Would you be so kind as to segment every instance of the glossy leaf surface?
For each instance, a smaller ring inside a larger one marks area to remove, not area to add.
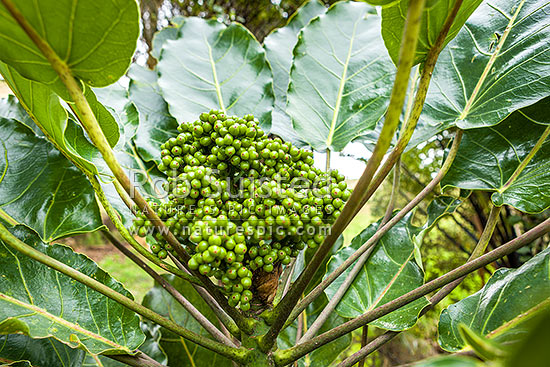
[[[141,157],[146,161],[155,161],[160,164],[160,145],[170,138],[177,135],[177,120],[170,115],[167,104],[163,98],[157,82],[158,78],[157,74],[153,71],[151,71],[137,65],[133,65],[130,69],[129,74],[131,80],[129,88],[129,98],[136,106],[139,112],[140,122],[138,130],[135,139],[136,147]]]
[[[85,137],[81,128],[75,125],[74,121],[69,120],[68,113],[62,105],[60,99],[50,88],[43,84],[24,78],[13,69],[5,64],[0,63],[0,72],[11,89],[17,97],[20,103],[32,119],[40,128],[48,138],[56,147],[77,164],[89,172],[95,174],[100,170],[91,162],[100,154],[97,150]]]
[[[277,29],[268,35],[264,41],[264,46],[267,58],[271,65],[273,72],[273,85],[275,96],[275,107],[272,118],[272,126],[270,132],[280,136],[284,139],[299,145],[304,143],[293,129],[290,117],[285,112],[287,100],[287,93],[289,81],[289,77],[293,56],[293,49],[298,40],[298,34],[303,27],[308,24],[311,19],[325,12],[326,10],[325,6],[317,0],[309,0],[302,5],[291,17],[286,26]]]
[[[48,44],[57,56],[67,64],[73,75],[87,84],[98,87],[108,85],[119,79],[126,71],[132,59],[139,33],[139,12],[136,0],[97,0],[93,1],[43,0],[39,2],[14,1],[15,5],[25,19],[43,41]],[[4,5],[0,4],[0,48],[2,52],[0,60],[12,66],[26,78],[47,84],[62,95],[66,93],[64,86],[46,58],[12,16]]]
[[[546,62],[550,57],[550,50],[547,46],[550,41],[550,28],[548,22],[550,2],[546,0],[525,0],[519,1],[489,0],[479,6],[456,37],[441,53],[432,78],[419,126],[413,137],[413,144],[423,141],[443,130],[455,125],[464,129],[496,125],[515,110],[531,105],[550,94],[550,65]]]
[[[413,236],[420,231],[410,223],[413,214],[408,214],[378,241],[374,250],[336,308],[336,312],[341,316],[348,318],[356,317],[388,302],[424,284],[424,274],[421,268],[415,263],[415,247]],[[403,330],[411,327],[415,324],[420,312],[428,303],[426,298],[421,298],[371,323],[372,325],[389,330]],[[371,225],[353,239],[350,245],[342,248],[332,257],[327,266],[328,274],[332,271],[368,240],[377,231],[378,223]],[[328,298],[332,298],[344,281],[351,268],[345,272],[330,285],[325,291]]]
[[[339,152],[353,139],[372,129],[385,112],[391,90],[395,68],[389,57],[380,34],[380,18],[375,12],[374,8],[364,3],[350,2],[342,2],[334,5],[324,14],[312,20],[302,31],[294,51],[294,60],[291,69],[287,110],[293,121],[293,125],[300,137],[307,142],[316,150],[321,151],[327,148]]]
[[[268,130],[271,124],[271,112],[274,100],[272,82],[272,72],[265,56],[265,51],[251,33],[240,24],[234,23],[227,27],[214,20],[206,20],[192,17],[186,19],[180,30],[180,37],[175,40],[167,40],[163,46],[160,60],[157,66],[160,75],[158,83],[169,106],[170,112],[179,121],[195,121],[202,112],[207,112],[211,109],[222,109],[229,115],[243,115],[251,113],[260,120],[260,125]]]
[[[69,235],[95,231],[103,226],[99,210],[95,200],[94,192],[85,175],[80,171],[44,138],[35,135],[31,129],[21,123],[11,119],[0,118],[0,173],[0,208],[15,220],[32,228],[47,242]]]
[[[497,341],[515,342],[525,334],[525,329],[520,326],[549,305],[550,293],[550,249],[546,249],[517,269],[502,268],[496,271],[484,287],[476,293],[450,306],[441,313],[438,329],[439,333],[439,343],[444,350],[451,351],[458,351],[466,345],[460,336],[458,329],[458,324],[464,324],[477,333],[492,338]]]
[[[426,57],[429,51],[433,46],[441,31],[445,22],[455,3],[455,0],[440,0],[436,1],[427,1],[423,12],[414,64],[422,62]],[[397,65],[398,61],[400,45],[405,25],[410,0],[400,0],[394,2],[390,5],[382,8],[382,34],[385,44],[394,63]],[[457,34],[468,18],[483,0],[467,0],[463,1],[452,25],[445,39],[444,45],[448,44]]]
[[[25,335],[19,334],[9,334],[7,335],[0,335],[0,363],[4,366],[19,361],[33,366],[50,367],[58,366],[71,367],[81,367],[85,356],[85,351],[72,348],[67,345],[60,342],[53,338],[37,339],[33,339]]]
[[[0,320],[0,329],[8,328],[9,332],[18,331],[34,338],[54,337],[74,347],[78,346],[89,352],[95,354],[110,351],[129,353],[140,346],[145,338],[140,328],[138,316],[118,303],[60,273],[17,252],[1,241],[0,246]],[[110,287],[114,290],[128,297],[134,298],[124,287],[85,256],[74,252],[68,247],[60,245],[45,245],[32,231],[20,226],[10,230],[14,235],[27,244],[51,257],[60,261]]]
[[[449,171],[442,182],[443,187],[447,185],[467,189],[488,190],[493,191],[492,200],[495,205],[511,205],[523,212],[533,213],[542,211],[550,206],[550,197],[548,193],[550,189],[550,138],[546,140],[536,154],[519,175],[510,185],[506,185],[510,178],[535,145],[548,127],[549,118],[535,120],[535,111],[547,111],[550,106],[550,98],[546,98],[529,109],[517,111],[497,126],[478,129],[467,130],[464,134],[457,156]]]

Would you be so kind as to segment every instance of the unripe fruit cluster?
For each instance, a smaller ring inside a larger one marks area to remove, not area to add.
[[[191,257],[187,266],[207,276],[213,276],[221,281],[228,295],[230,304],[245,311],[249,309],[252,297],[254,274],[260,271],[271,272],[281,264],[286,265],[306,247],[315,248],[322,243],[332,224],[350,195],[343,177],[335,170],[325,173],[313,166],[312,152],[300,149],[278,138],[267,137],[252,114],[243,117],[225,116],[222,112],[213,110],[208,113],[202,113],[196,122],[185,122],[178,127],[179,135],[170,139],[161,145],[161,163],[158,168],[167,175],[168,202],[150,204],[171,231],[184,244]],[[161,259],[173,250],[160,233],[153,233],[157,243],[151,244],[151,250]],[[143,214],[138,214],[133,226],[138,234],[145,237],[153,227]]]

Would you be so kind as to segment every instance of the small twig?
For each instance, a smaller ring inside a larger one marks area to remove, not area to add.
[[[296,261],[295,257],[285,268],[283,271],[276,294],[273,301],[273,304],[276,305],[287,292],[290,285],[292,279],[292,275]]]
[[[362,348],[367,345],[368,341],[368,324],[364,326],[363,326],[362,330],[361,341],[361,348]],[[364,367],[366,359],[367,358],[364,358],[360,360],[358,364],[358,367]]]
[[[224,344],[235,348],[238,347],[217,328],[188,300],[173,286],[144,262],[136,255],[115,238],[109,231],[103,231],[103,235],[121,252],[141,268],[166,290],[204,329],[210,333],[215,339]]]
[[[223,310],[215,299],[200,285],[192,284],[195,289],[203,299],[209,306],[232,335],[238,338],[241,336],[239,327],[235,323],[231,317]],[[176,257],[169,253],[169,256],[179,269],[186,272],[187,271],[179,261]]]
[[[284,284],[283,292],[283,296],[286,295],[291,284],[293,272],[294,272],[296,264],[296,259],[295,257],[290,265],[289,263],[290,268],[287,280],[286,281]]]

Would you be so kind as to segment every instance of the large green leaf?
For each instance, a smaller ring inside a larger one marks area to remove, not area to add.
[[[390,301],[424,284],[424,273],[415,260],[415,252],[414,235],[418,233],[419,229],[411,224],[413,214],[409,213],[379,240],[375,248],[338,305],[336,311],[339,315],[348,318],[356,317]],[[412,327],[416,322],[420,311],[430,303],[423,297],[371,323],[371,325],[390,330],[402,330]],[[376,231],[380,222],[371,225],[353,239],[349,246],[341,248],[330,260],[327,266],[329,274],[370,238]],[[341,286],[351,269],[350,267],[325,290],[328,299],[332,298]]]
[[[498,341],[515,341],[526,333],[521,324],[530,319],[543,309],[550,307],[550,247],[534,257],[518,269],[510,269],[502,268],[496,271],[483,288],[476,293],[450,306],[441,313],[439,324],[439,343],[443,349],[450,351],[458,351],[466,345],[460,336],[458,329],[459,324],[464,324],[481,335],[488,336]]]
[[[0,319],[0,333],[17,331],[34,338],[53,337],[73,347],[77,346],[91,353],[130,353],[141,345],[145,338],[140,328],[139,318],[136,314],[101,294],[46,266],[18,253],[0,241]],[[60,245],[46,245],[36,235],[26,228],[19,226],[11,229],[13,234],[24,242],[47,255],[60,261],[106,285],[125,296],[133,297],[124,287],[96,265],[92,260],[83,255],[75,253],[68,247]]]
[[[335,4],[324,14],[314,19],[301,31],[298,42],[294,50],[294,61],[291,69],[287,109],[297,133],[315,149],[319,151],[329,148],[335,151],[340,151],[353,139],[372,129],[385,112],[391,90],[395,68],[389,57],[380,34],[380,18],[376,13],[374,8],[367,4],[354,2],[341,2]]]
[[[426,58],[427,54],[434,44],[438,36],[442,29],[448,15],[451,11],[456,1],[452,0],[440,0],[428,2],[423,12],[414,64],[420,63]],[[394,63],[397,65],[401,41],[403,33],[410,0],[400,0],[382,8],[382,34],[385,44]],[[483,0],[467,0],[462,2],[459,10],[445,40],[444,45],[450,42],[457,34],[468,18]]]
[[[181,27],[186,19],[181,16],[177,16],[169,20],[171,24],[163,28],[154,34],[152,42],[153,45],[150,54],[158,60],[160,57],[163,45],[168,40],[174,40],[178,38]]]
[[[421,118],[421,123],[413,137],[413,144],[429,138],[438,132],[455,125],[461,128],[472,128],[496,125],[515,110],[531,105],[550,94],[550,65],[547,61],[550,57],[550,50],[547,46],[550,41],[550,26],[548,19],[550,4],[549,0],[523,0],[519,1],[497,0],[488,0],[479,6],[453,41],[443,50],[436,65]]]
[[[293,129],[290,117],[285,112],[287,100],[287,93],[289,81],[289,77],[293,56],[293,49],[298,40],[298,35],[301,29],[313,18],[325,12],[327,8],[318,0],[309,0],[304,3],[290,18],[286,26],[277,29],[268,35],[264,40],[264,46],[267,58],[271,65],[273,72],[273,86],[275,94],[275,107],[272,118],[272,122],[271,133],[278,135],[286,140],[300,145],[304,143]]]
[[[0,182],[0,208],[17,221],[32,228],[47,242],[73,234],[95,231],[103,226],[101,216],[95,200],[94,191],[84,175],[43,137],[36,136],[32,130],[21,123],[11,119],[0,118]]]
[[[163,328],[160,331],[161,335],[160,342],[161,347],[168,357],[168,365],[181,367],[190,366],[203,366],[232,367],[233,365],[231,361],[196,344],[184,339],[177,335]],[[159,284],[156,284],[145,296],[143,300],[143,305],[164,316],[176,323],[194,332],[204,336],[209,336],[208,332]],[[165,279],[168,281],[181,293],[215,325],[219,323],[214,313],[211,309],[190,284],[172,275],[164,275]]]
[[[49,88],[45,85],[22,77],[12,68],[5,64],[0,63],[0,72],[5,80],[17,97],[20,103],[34,121],[48,138],[61,151],[68,157],[84,169],[91,173],[97,173],[98,169],[92,162],[99,153],[95,147],[85,138],[81,128],[68,118],[68,114],[61,104],[59,97]]]
[[[303,357],[298,360],[298,366],[301,367],[329,366],[337,358],[339,354],[347,349],[352,341],[351,334],[347,334],[315,350],[309,354]],[[305,311],[305,320],[307,320],[307,326],[310,327],[323,310],[328,303],[326,298],[323,294],[307,307]],[[298,319],[293,324],[287,327],[279,336],[277,340],[278,348],[285,349],[295,346],[296,342]],[[328,331],[339,325],[343,324],[346,320],[333,312],[318,332],[321,333]]]
[[[81,367],[85,356],[84,350],[72,348],[67,345],[60,342],[53,338],[33,339],[25,335],[19,334],[9,334],[7,335],[0,335],[0,363],[4,366],[17,361],[27,361],[31,366],[50,367],[55,367],[59,366],[70,367]]]
[[[136,0],[85,0],[81,1],[63,0],[43,0],[39,2],[16,0],[15,5],[29,24],[38,33],[39,37],[49,45],[61,60],[67,63],[74,76],[92,86],[106,86],[118,80],[126,71],[131,61],[139,34],[139,12]],[[0,3],[0,60],[12,66],[26,78],[47,84],[64,96],[64,87],[51,65],[3,5]]]
[[[415,367],[480,367],[485,366],[485,364],[475,359],[466,357],[458,356],[454,356],[445,356],[437,357],[430,359],[418,362],[413,365]]]
[[[539,123],[534,123],[529,115],[529,111],[520,111],[515,112],[497,126],[465,131],[457,156],[442,182],[442,186],[453,186],[465,189],[488,190],[496,192],[492,195],[493,204],[500,205],[506,204],[511,205],[524,212],[534,213],[542,211],[550,206],[550,138],[545,142],[527,166],[509,187],[504,186],[523,160],[533,148],[535,144],[547,127]],[[547,111],[550,106],[550,98],[547,98],[535,105],[539,111]],[[545,121],[550,122],[547,116]]]
[[[135,139],[135,143],[138,151],[145,161],[155,161],[160,163],[160,145],[172,137],[177,136],[177,122],[169,113],[167,104],[163,98],[157,83],[158,77],[156,73],[143,67],[133,64],[129,71],[129,75],[131,79],[129,89],[129,96],[136,106],[139,112],[140,118],[140,124]]]
[[[187,19],[181,27],[180,36],[177,40],[169,40],[164,44],[157,68],[160,74],[158,83],[169,106],[171,114],[181,121],[195,121],[200,113],[214,109],[224,109],[228,115],[242,115],[253,113],[260,121],[261,126],[268,129],[271,124],[271,112],[274,100],[272,82],[272,72],[265,56],[265,51],[251,33],[240,24],[234,23],[227,27],[214,20],[206,20],[194,17]]]

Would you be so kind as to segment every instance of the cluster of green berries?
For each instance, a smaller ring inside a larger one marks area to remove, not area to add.
[[[191,257],[188,266],[204,275],[220,280],[228,295],[230,304],[245,311],[249,309],[253,293],[253,278],[256,271],[272,272],[277,266],[289,264],[305,247],[314,248],[321,244],[350,195],[344,177],[335,170],[325,173],[313,166],[313,152],[299,149],[277,137],[269,138],[258,125],[258,121],[251,114],[243,117],[225,116],[222,112],[213,110],[208,113],[202,113],[197,121],[181,123],[178,128],[179,134],[161,145],[161,162],[158,168],[168,176],[165,186],[168,196],[167,202],[150,204],[172,233],[184,243]],[[143,214],[138,214],[134,223],[135,229],[140,236],[151,234],[156,240],[151,249],[160,259],[174,250],[163,239],[161,233],[152,233],[152,226]]]

